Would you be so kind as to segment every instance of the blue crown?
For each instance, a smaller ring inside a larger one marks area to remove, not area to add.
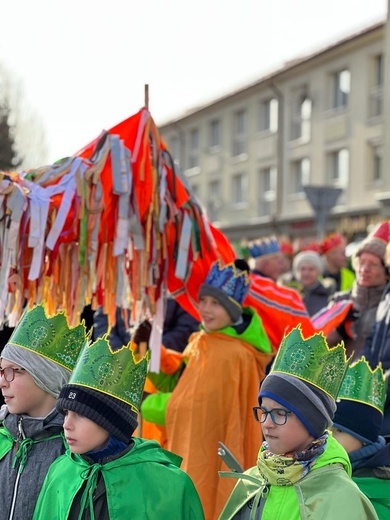
[[[219,259],[212,266],[208,274],[204,283],[207,285],[212,286],[221,290],[229,297],[233,299],[241,305],[249,289],[250,280],[249,279],[248,272],[237,269],[234,263],[223,265]]]
[[[265,255],[274,254],[280,252],[280,246],[277,240],[273,238],[268,239],[258,240],[249,244],[248,248],[251,258],[257,258]]]

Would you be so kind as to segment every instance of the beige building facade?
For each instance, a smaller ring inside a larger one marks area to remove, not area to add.
[[[160,129],[171,153],[209,217],[231,240],[236,241],[274,234],[291,238],[315,236],[332,231],[342,232],[352,240],[357,235],[365,235],[368,226],[384,218],[390,218],[390,176],[384,173],[385,58],[385,22],[370,27],[312,55],[300,58],[258,81],[162,125]],[[319,213],[315,212],[306,195],[306,186],[321,191],[327,187],[340,194],[320,228]]]

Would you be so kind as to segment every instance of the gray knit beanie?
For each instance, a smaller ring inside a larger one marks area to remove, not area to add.
[[[260,405],[263,397],[267,397],[279,403],[295,414],[300,420],[306,428],[312,437],[316,439],[322,435],[326,429],[331,427],[333,418],[336,408],[336,404],[333,398],[315,386],[296,377],[282,373],[271,373],[264,380],[261,386],[258,400]]]
[[[57,398],[63,386],[69,381],[71,374],[70,370],[63,367],[51,360],[39,355],[37,353],[15,345],[7,343],[1,354],[1,358],[5,359],[12,363],[14,363],[25,369],[31,376],[37,386],[54,397]]]
[[[68,384],[64,386],[60,393],[56,406],[57,410],[63,415],[65,410],[70,410],[86,417],[101,427],[119,440],[128,443],[131,437],[138,425],[137,414],[129,405],[118,399],[99,391],[77,385]]]
[[[320,255],[316,251],[301,251],[294,257],[292,267],[293,273],[296,278],[297,276],[297,271],[299,267],[303,262],[307,262],[314,265],[320,276],[323,272],[324,268]]]

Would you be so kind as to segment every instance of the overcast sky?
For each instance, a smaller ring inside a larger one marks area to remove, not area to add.
[[[13,0],[1,5],[0,59],[23,84],[24,95],[43,121],[49,147],[48,163],[73,154],[99,134],[102,129],[108,129],[137,111],[144,105],[144,85],[149,83],[149,108],[158,125],[188,109],[218,97],[257,79],[291,59],[316,50],[371,24],[386,19],[387,0],[140,0],[66,0]]]

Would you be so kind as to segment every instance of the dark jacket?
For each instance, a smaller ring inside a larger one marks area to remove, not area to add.
[[[189,336],[199,329],[199,322],[188,313],[182,309],[180,305],[172,298],[168,298],[167,302],[162,339],[162,344],[167,348],[182,352],[187,345]],[[121,308],[116,308],[116,321],[108,336],[108,341],[113,349],[117,349],[128,344],[131,338],[130,325],[125,323],[122,315]],[[108,319],[106,315],[100,306],[95,313],[94,318],[94,338],[96,339],[104,335],[108,329]]]
[[[315,284],[309,287],[304,287],[300,290],[303,302],[307,310],[309,315],[312,316],[322,309],[327,306],[330,297],[332,293],[332,289],[330,287],[326,287],[318,280]]]
[[[64,453],[65,447],[62,432],[63,418],[56,410],[43,419],[39,419],[11,414],[6,415],[0,431],[0,520],[31,520],[35,504],[44,479],[50,465],[56,458]],[[32,440],[26,442],[19,458],[17,452],[21,445],[16,441],[24,437]],[[26,456],[24,467],[23,467],[24,457]]]
[[[377,312],[385,287],[363,287],[355,281],[351,291],[337,292],[332,297],[331,302],[337,302],[343,300],[348,300],[352,301],[354,309],[358,311],[357,319],[353,322],[353,327],[355,334],[355,339],[345,339],[345,344],[348,355],[354,354],[354,360],[358,359],[363,353],[365,347],[366,341],[369,336],[376,318]]]
[[[382,298],[377,308],[375,322],[371,331],[365,343],[363,354],[369,362],[371,367],[375,368],[380,361],[385,372],[390,369],[390,283],[388,283],[383,293]],[[385,405],[385,412],[381,435],[390,436],[390,384],[387,387],[387,397]]]

